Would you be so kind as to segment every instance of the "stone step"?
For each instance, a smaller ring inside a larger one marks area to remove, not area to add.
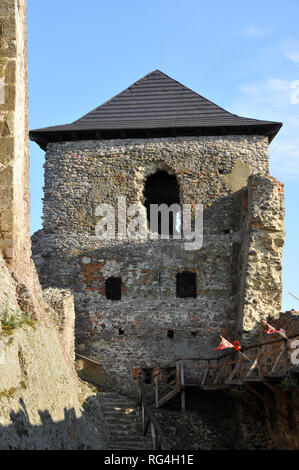
[[[142,444],[143,445],[145,441],[144,439],[135,439],[132,437],[129,439],[121,440],[114,438],[114,439],[109,441],[109,445],[113,445],[117,444],[124,445],[130,445],[135,443],[137,446],[137,444],[140,445]]]
[[[103,411],[108,410],[109,410],[120,413],[126,413],[124,412],[129,409],[131,410],[135,410],[132,412],[136,412],[137,408],[129,405],[119,405],[114,403],[112,404],[103,404],[102,407]],[[116,409],[117,408],[119,409]]]
[[[129,419],[125,416],[118,416],[112,413],[104,413],[105,419],[117,422],[133,422],[141,422],[137,416],[136,415],[134,416],[131,415]]]
[[[102,407],[102,411],[107,414],[112,414],[116,416],[126,416],[131,415],[135,416],[137,415],[137,411],[127,411],[126,413],[126,409],[116,410],[112,407]]]
[[[142,451],[147,450],[149,450],[149,448],[148,446],[144,447],[126,446],[114,446],[106,448],[109,450],[116,450],[125,451],[138,450]]]
[[[124,427],[120,429],[118,429],[111,427],[111,430],[113,430],[113,435],[111,431],[111,435],[115,436],[130,435],[134,434],[135,437],[135,435],[138,436],[139,434],[139,433],[137,429],[135,429],[128,427]]]
[[[127,422],[136,423],[141,423],[141,420],[137,419],[139,418],[135,416],[136,417],[131,416],[129,419],[124,417],[119,417],[114,415],[108,414],[104,414],[105,420],[113,422],[116,424],[119,423],[129,423]]]
[[[108,443],[108,450],[148,450],[152,449],[151,440],[150,436],[144,437],[142,433],[143,428],[142,427],[137,400],[133,400],[117,393],[103,393],[99,397],[104,418],[109,429],[110,439]],[[125,412],[129,409],[134,410],[130,413]]]

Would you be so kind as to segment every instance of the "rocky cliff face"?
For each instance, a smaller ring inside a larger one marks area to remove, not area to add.
[[[1,258],[0,261],[0,276],[1,280],[0,295],[0,313],[2,329],[0,339],[0,449],[104,449],[107,434],[103,425],[102,412],[95,391],[78,379],[69,355],[65,357],[66,348],[64,343],[60,344],[62,323],[57,323],[48,318],[48,326],[42,325],[23,309],[18,302],[18,287]],[[51,312],[49,305],[46,311]],[[68,296],[66,303],[70,303]],[[66,312],[73,309],[65,309]]]

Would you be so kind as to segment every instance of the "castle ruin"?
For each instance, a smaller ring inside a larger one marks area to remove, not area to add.
[[[278,317],[281,310],[281,291],[282,250],[284,241],[284,216],[283,185],[269,175],[268,146],[281,127],[281,123],[257,120],[238,116],[226,111],[160,71],[156,70],[142,78],[118,95],[71,124],[32,130],[29,135],[46,153],[43,222],[43,229],[33,236],[33,256],[43,287],[64,287],[72,290],[75,299],[77,351],[101,362],[111,381],[126,389],[137,366],[152,369],[166,364],[177,358],[213,354],[220,334],[247,342],[257,333],[260,320],[269,316]],[[186,239],[164,239],[160,226],[157,239],[132,239],[126,229],[113,240],[104,240],[96,233],[98,204],[112,204],[118,216],[119,196],[125,198],[127,206],[141,204],[149,219],[149,204],[191,205],[193,229],[196,204],[203,204],[203,244],[201,248],[185,249]]]

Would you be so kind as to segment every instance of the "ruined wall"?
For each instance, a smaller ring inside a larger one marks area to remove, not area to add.
[[[26,0],[1,0],[0,5],[0,284],[0,449],[102,449],[105,445],[106,433],[98,398],[90,388],[78,381],[73,362],[74,354],[74,316],[73,299],[70,294],[57,289],[47,293],[46,299],[53,307],[46,305],[31,256],[31,244],[29,228],[29,176],[26,36]]]
[[[268,174],[268,139],[260,136],[228,136],[224,137],[180,137],[174,138],[69,142],[49,144],[46,155],[45,172],[44,211],[43,224],[45,232],[55,233],[61,237],[68,237],[68,251],[78,244],[77,234],[93,235],[96,221],[95,209],[99,202],[116,205],[118,195],[126,196],[128,205],[143,202],[142,192],[145,178],[158,169],[164,169],[177,177],[180,188],[181,203],[199,203],[210,206],[229,194],[245,185],[249,172]],[[216,233],[225,226],[226,214],[224,210],[222,221],[206,220],[205,228],[208,233]],[[75,241],[71,238],[75,233]],[[245,170],[246,177],[242,179]]]
[[[265,319],[269,316],[278,317],[281,311],[282,289],[282,253],[284,241],[284,198],[283,185],[272,177],[264,178],[259,175],[251,175],[248,181],[248,187],[242,191],[242,204],[243,208],[241,222],[241,242],[239,254],[240,278],[240,301],[238,313],[238,329],[240,333],[247,332],[255,341],[258,333],[258,319]],[[243,342],[249,336],[245,335]]]
[[[45,296],[54,306],[59,308],[59,313],[47,306],[48,326],[43,325],[28,315],[23,303],[25,293],[20,297],[19,287],[0,255],[0,372],[0,449],[101,449],[105,447],[107,435],[99,400],[95,393],[84,384],[78,381],[72,360],[74,348],[73,343],[66,334],[74,318],[73,300],[67,292],[53,289]]]
[[[73,365],[75,360],[75,353],[74,349],[75,341],[75,322],[74,299],[70,291],[65,289],[51,288],[43,290],[43,305],[48,315],[56,326],[58,331],[60,344],[61,344],[64,356],[67,362]]]
[[[259,411],[260,415],[252,414],[246,403],[236,403],[236,413],[241,442],[241,448],[252,450],[294,450],[299,448],[299,413],[296,407],[299,395],[299,386],[289,387],[289,389],[282,388],[280,383],[275,384],[276,393],[265,387],[258,390],[266,400],[266,404],[248,392],[245,398],[253,400]]]
[[[244,293],[240,286],[242,263],[247,267],[247,257],[237,265],[244,236],[243,220],[248,220],[248,206],[243,204],[241,187],[247,184],[250,173],[263,175],[261,182],[268,178],[268,140],[260,136],[227,136],[223,137],[191,137],[102,141],[69,142],[50,144],[46,155],[45,174],[44,229],[33,236],[33,254],[42,284],[46,286],[60,286],[72,290],[75,296],[77,349],[101,362],[110,376],[125,386],[130,371],[134,366],[153,367],[168,363],[172,358],[194,356],[213,352],[220,332],[225,329],[236,335],[238,310]],[[183,240],[131,240],[127,238],[102,241],[95,234],[96,218],[95,209],[99,203],[111,203],[117,209],[117,196],[127,196],[127,205],[144,202],[143,191],[146,177],[161,168],[177,177],[180,190],[180,203],[202,203],[204,207],[204,244],[200,250],[186,251]],[[196,298],[176,298],[176,274],[185,270],[196,273]],[[122,277],[122,297],[120,301],[107,300],[105,293],[105,280],[111,276]]]
[[[35,269],[31,257],[30,225],[29,212],[30,201],[29,184],[29,140],[28,135],[27,48],[26,25],[26,0],[2,0],[0,6],[0,163],[0,250],[6,262],[10,267],[15,280],[20,284],[20,288],[28,288],[33,316],[40,318],[46,325],[47,321],[37,299],[42,295]]]
[[[0,175],[1,195],[0,203],[1,215],[1,240],[0,245],[4,255],[13,265],[15,271],[20,273],[24,278],[30,260],[29,215],[29,186],[28,175],[29,167],[28,134],[27,85],[27,52],[26,29],[26,0],[11,1],[3,0],[0,7],[0,53],[1,57],[0,74],[0,141],[1,171]]]

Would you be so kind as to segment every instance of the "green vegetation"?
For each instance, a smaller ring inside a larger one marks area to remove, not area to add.
[[[297,386],[297,379],[291,377],[287,377],[283,379],[282,380],[279,386],[282,390],[283,391],[288,391],[288,390]]]
[[[15,329],[19,328],[26,324],[32,326],[34,329],[36,320],[32,319],[31,315],[23,315],[22,313],[20,317],[20,312],[19,308],[15,313],[10,312],[7,303],[4,309],[1,313],[1,317],[2,329],[4,334],[11,335]]]
[[[247,389],[246,391],[245,387],[241,386],[240,387],[236,388],[238,387],[231,388],[230,392],[231,396],[241,396],[247,394]]]
[[[14,397],[17,392],[20,392],[20,388],[21,390],[25,390],[27,387],[26,383],[23,381],[21,381],[19,387],[13,387],[7,390],[0,392],[0,401],[3,397],[4,398],[10,399]]]

